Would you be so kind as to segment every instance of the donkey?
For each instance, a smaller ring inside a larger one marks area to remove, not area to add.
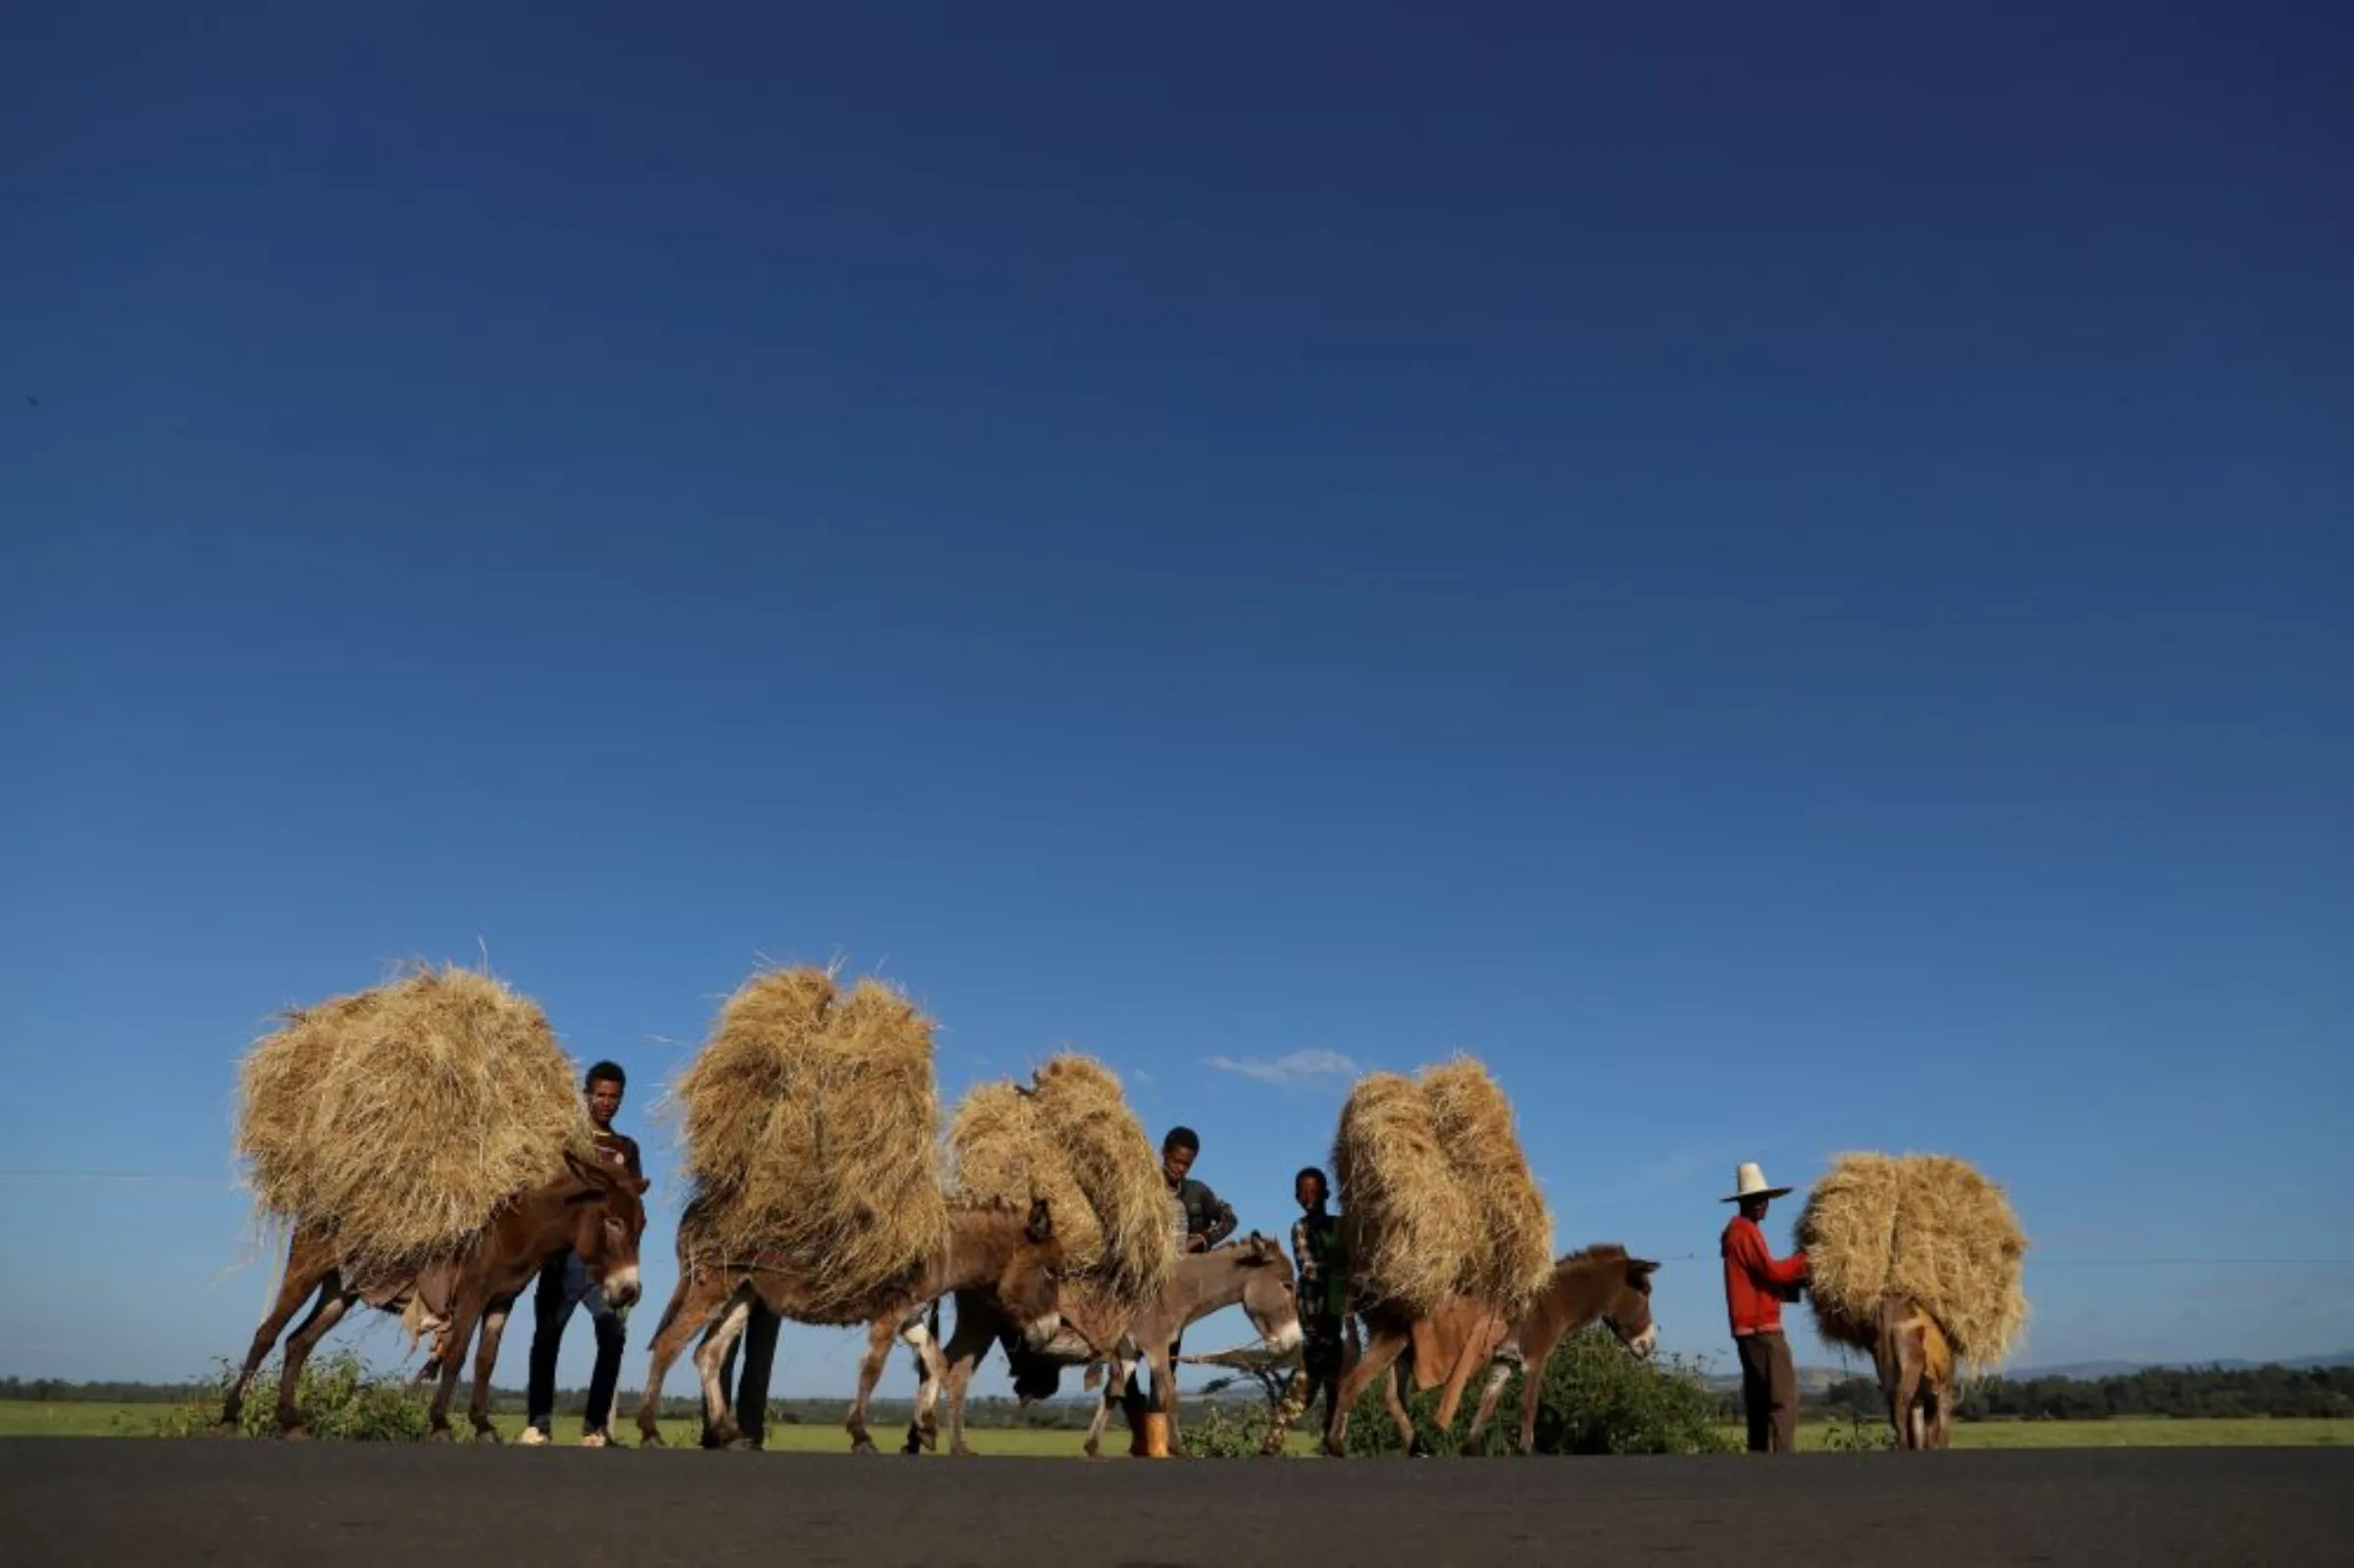
[[[1424,1452],[1402,1397],[1400,1356],[1408,1351],[1418,1390],[1447,1385],[1436,1418],[1442,1431],[1453,1427],[1467,1381],[1483,1365],[1492,1369],[1472,1429],[1482,1436],[1514,1368],[1523,1372],[1518,1451],[1531,1452],[1545,1365],[1562,1338],[1601,1320],[1631,1354],[1647,1358],[1656,1347],[1657,1333],[1649,1302],[1656,1261],[1635,1258],[1617,1243],[1600,1243],[1558,1258],[1549,1284],[1514,1325],[1483,1302],[1454,1297],[1429,1317],[1417,1319],[1394,1306],[1377,1304],[1359,1312],[1366,1327],[1366,1348],[1346,1375],[1331,1407],[1323,1447],[1329,1456],[1343,1456],[1349,1412],[1367,1385],[1386,1372],[1384,1402],[1409,1455]]]
[[[498,1442],[488,1416],[489,1380],[511,1303],[547,1261],[571,1249],[616,1306],[628,1306],[640,1294],[638,1248],[646,1220],[641,1198],[649,1184],[609,1163],[566,1153],[564,1173],[503,1204],[456,1255],[410,1270],[371,1276],[344,1257],[329,1226],[303,1221],[294,1228],[275,1303],[256,1332],[240,1374],[228,1391],[219,1430],[234,1434],[258,1369],[298,1308],[316,1292],[310,1311],[286,1342],[276,1410],[281,1438],[305,1438],[296,1403],[301,1372],[316,1345],[357,1302],[404,1315],[413,1327],[443,1318],[418,1382],[439,1371],[440,1383],[432,1406],[431,1441],[451,1441],[448,1412],[469,1341],[480,1324],[481,1340],[469,1414],[477,1441]]]
[[[657,1425],[663,1380],[672,1361],[698,1331],[704,1337],[694,1355],[703,1400],[707,1441],[713,1446],[740,1447],[745,1443],[720,1380],[720,1368],[745,1324],[755,1300],[785,1319],[827,1326],[869,1325],[869,1348],[861,1367],[860,1393],[846,1424],[855,1448],[873,1448],[866,1427],[866,1401],[895,1337],[906,1340],[921,1357],[930,1339],[924,1311],[942,1295],[955,1290],[982,1293],[1034,1344],[1050,1341],[1059,1327],[1058,1282],[1063,1258],[1048,1202],[1040,1197],[1025,1215],[1007,1206],[951,1208],[946,1246],[916,1269],[846,1306],[819,1305],[808,1263],[774,1251],[717,1265],[701,1255],[691,1210],[682,1221],[679,1242],[680,1279],[656,1331],[649,1352],[648,1382],[637,1415],[644,1446],[663,1445]]]
[[[1878,1380],[1889,1404],[1890,1418],[1899,1447],[1907,1451],[1947,1448],[1950,1442],[1949,1427],[1955,1400],[1955,1361],[1950,1340],[1934,1317],[1910,1297],[1898,1296],[1883,1300],[1879,1308],[1874,1359]]]
[[[1151,1365],[1157,1401],[1170,1420],[1172,1452],[1178,1449],[1171,1347],[1186,1327],[1238,1302],[1263,1340],[1277,1353],[1289,1353],[1302,1341],[1293,1264],[1276,1242],[1255,1233],[1205,1252],[1181,1255],[1157,1298],[1128,1314],[1096,1290],[1065,1291],[1061,1332],[1044,1345],[1021,1346],[990,1304],[967,1292],[956,1294],[957,1325],[945,1352],[919,1353],[920,1386],[904,1451],[911,1454],[935,1442],[934,1411],[945,1371],[949,1398],[950,1453],[965,1456],[963,1406],[969,1380],[993,1342],[1002,1342],[1023,1402],[1053,1396],[1062,1367],[1087,1366],[1092,1388],[1100,1368],[1111,1369],[1083,1447],[1087,1457],[1097,1458],[1107,1418],[1142,1359]]]

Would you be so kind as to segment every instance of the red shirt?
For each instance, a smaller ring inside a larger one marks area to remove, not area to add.
[[[1722,1233],[1720,1248],[1724,1263],[1724,1283],[1732,1333],[1736,1338],[1781,1330],[1780,1310],[1783,1294],[1806,1279],[1809,1265],[1803,1249],[1784,1260],[1775,1261],[1757,1223],[1737,1215]]]

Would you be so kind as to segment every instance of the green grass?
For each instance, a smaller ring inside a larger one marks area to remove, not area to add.
[[[2105,1421],[1962,1423],[1953,1428],[1956,1449],[2093,1447],[2354,1445],[2354,1422],[2320,1419],[2198,1419],[2132,1418]],[[80,1437],[146,1436],[170,1405],[0,1401],[0,1437]],[[1083,1432],[1025,1429],[972,1429],[968,1439],[978,1453],[997,1456],[1078,1457]],[[769,1451],[802,1453],[846,1453],[848,1441],[840,1426],[777,1425],[768,1429]],[[663,1422],[665,1440],[675,1446],[692,1447],[700,1431],[696,1421],[676,1418]],[[1801,1429],[1802,1451],[1825,1449],[1835,1428],[1817,1421]],[[560,1417],[555,1428],[559,1445],[578,1442],[579,1421]],[[520,1415],[494,1417],[502,1436],[512,1442],[523,1425]],[[1128,1433],[1117,1426],[1106,1433],[1106,1452],[1124,1452]],[[877,1443],[895,1451],[900,1429],[876,1429]],[[1306,1452],[1312,1442],[1305,1434],[1294,1433],[1292,1451]],[[637,1442],[634,1422],[620,1425],[625,1442]]]
[[[151,1437],[157,1420],[179,1407],[161,1404],[0,1401],[0,1437]],[[968,1428],[968,1442],[977,1453],[993,1456],[1075,1457],[1081,1454],[1084,1431]],[[765,1434],[768,1451],[799,1453],[847,1453],[850,1443],[841,1425],[771,1425]],[[699,1420],[674,1417],[661,1422],[664,1439],[671,1446],[691,1447],[699,1442]],[[580,1436],[580,1418],[559,1416],[552,1432],[557,1445],[576,1445]],[[491,1419],[503,1440],[514,1442],[525,1423],[520,1414],[497,1414]],[[872,1431],[878,1445],[895,1452],[903,1435],[903,1426],[877,1426]],[[1105,1451],[1124,1451],[1129,1437],[1123,1425],[1106,1431]],[[635,1420],[616,1422],[616,1431],[633,1447],[638,1442]],[[464,1429],[463,1411],[457,1413],[457,1424]]]
[[[2078,1421],[1956,1423],[1951,1431],[1954,1449],[2038,1449],[2103,1447],[2215,1447],[2354,1445],[2354,1420],[2255,1418],[2227,1419],[2143,1417]],[[1801,1426],[1800,1451],[1828,1450],[1847,1424],[1817,1420]],[[1727,1428],[1738,1442],[1742,1433]]]

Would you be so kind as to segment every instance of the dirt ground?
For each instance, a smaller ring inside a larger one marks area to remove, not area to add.
[[[1216,1565],[1549,1561],[1901,1562],[1912,1568],[1994,1562],[2307,1563],[2339,1559],[2354,1523],[2354,1451],[2331,1449],[1998,1452],[1754,1459],[1101,1464],[543,1449],[39,1439],[0,1442],[0,1501],[12,1562],[336,1563],[339,1568],[413,1568],[418,1561],[662,1563]]]

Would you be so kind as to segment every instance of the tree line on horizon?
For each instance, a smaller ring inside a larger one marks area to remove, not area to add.
[[[1961,1421],[2075,1421],[2147,1417],[2179,1418],[2354,1418],[2354,1367],[2296,1369],[2271,1364],[2254,1368],[2151,1368],[2093,1379],[2048,1376],[2021,1379],[1992,1378],[1967,1388],[1954,1414]],[[1873,1378],[1852,1376],[1801,1400],[1803,1410],[1836,1416],[1885,1420],[1886,1401]]]

